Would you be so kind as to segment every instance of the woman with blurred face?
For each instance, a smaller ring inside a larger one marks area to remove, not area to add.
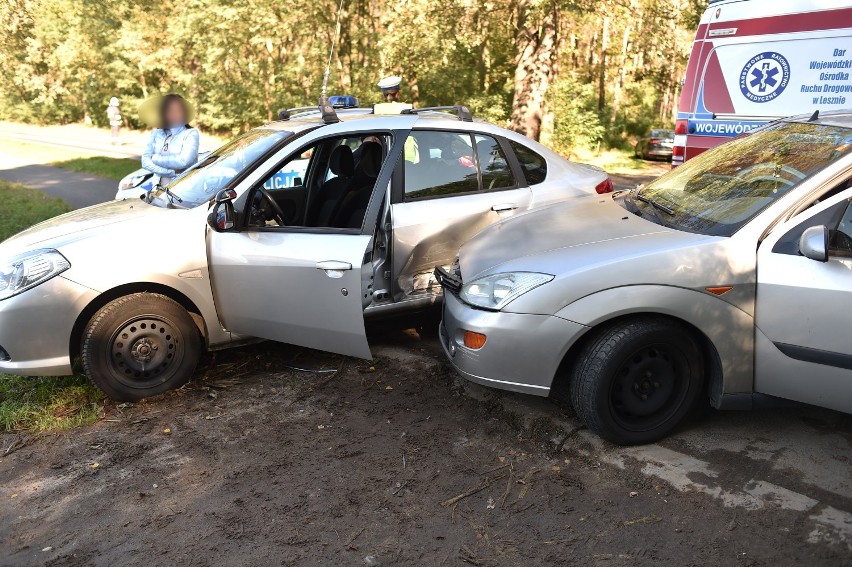
[[[155,184],[166,185],[177,175],[196,162],[198,158],[199,134],[197,130],[188,124],[190,117],[190,107],[182,96],[170,93],[161,99],[159,109],[159,127],[152,131],[142,158],[142,167],[155,174]]]

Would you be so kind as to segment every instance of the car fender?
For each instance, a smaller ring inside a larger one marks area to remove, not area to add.
[[[174,290],[193,303],[205,321],[210,347],[230,341],[232,337],[220,324],[213,298],[207,259],[205,235],[206,227],[206,207],[190,210],[172,210],[160,216],[154,224],[146,216],[102,228],[96,235],[63,246],[59,249],[71,263],[71,268],[62,275],[68,279],[102,294],[113,295],[116,290],[128,289],[128,293],[143,291],[146,285],[160,286]]]
[[[718,384],[712,384],[714,396],[719,393],[752,393],[754,381],[754,321],[750,315],[731,304],[707,292],[682,287],[658,285],[635,285],[612,288],[585,296],[571,303],[557,312],[556,316],[593,328],[612,319],[632,314],[653,313],[670,316],[687,322],[705,335],[717,352],[722,372],[720,390]]]

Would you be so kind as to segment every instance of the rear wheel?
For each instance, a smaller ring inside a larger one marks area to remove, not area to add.
[[[578,415],[592,431],[612,442],[625,445],[649,443],[664,437],[680,423],[695,404],[702,389],[704,378],[704,362],[701,350],[689,331],[682,325],[664,318],[653,317],[622,322],[606,328],[590,341],[580,354],[571,378],[570,391],[571,401]]]
[[[201,337],[195,324],[185,309],[170,298],[159,294],[137,293],[113,300],[98,311],[85,328],[81,348],[81,357],[85,371],[94,384],[110,398],[121,401],[135,401],[179,387],[188,381],[195,369],[201,353]]]

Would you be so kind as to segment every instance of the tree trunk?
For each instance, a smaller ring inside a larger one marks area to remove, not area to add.
[[[517,4],[517,25],[515,37],[516,66],[514,76],[514,92],[511,124],[515,130],[537,141],[540,139],[542,122],[546,111],[545,104],[546,93],[556,74],[556,60],[558,45],[559,6],[555,0],[547,0],[539,4],[532,0],[520,0]]]

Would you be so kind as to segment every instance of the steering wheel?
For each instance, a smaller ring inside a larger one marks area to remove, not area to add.
[[[784,165],[779,167],[775,164],[771,163],[763,163],[748,167],[740,171],[735,176],[739,178],[744,178],[750,173],[764,169],[769,169],[775,172],[776,170],[789,174],[797,180],[803,180],[807,175],[790,166]],[[774,175],[770,176],[775,180],[782,179]],[[767,176],[761,176],[758,178],[765,180]]]
[[[257,189],[259,194],[262,196],[272,211],[273,215],[272,219],[266,219],[266,215],[262,216],[266,220],[275,220],[279,226],[285,226],[286,224],[284,212],[282,210],[270,193],[266,191],[264,187],[260,186]]]

